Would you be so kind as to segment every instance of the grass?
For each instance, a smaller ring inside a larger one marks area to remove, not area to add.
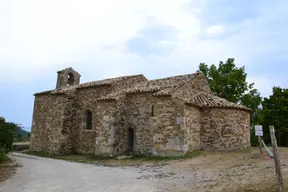
[[[123,159],[118,159],[114,157],[104,156],[96,156],[93,154],[78,154],[64,155],[58,156],[50,155],[46,153],[33,151],[23,151],[22,153],[26,154],[31,155],[49,158],[58,159],[76,162],[94,164],[112,166],[132,166],[144,164],[157,165],[163,165],[169,161],[178,160],[182,160],[199,156],[204,152],[201,151],[194,151],[185,155],[181,156],[142,156],[136,155],[129,158]]]
[[[277,181],[272,181],[274,182],[269,182],[263,183],[259,186],[260,185],[256,186],[255,187],[256,183],[253,187],[252,185],[250,186],[244,186],[240,187],[234,191],[237,192],[278,192],[279,190],[278,191],[278,186],[276,182]],[[286,185],[285,187],[285,185],[286,182],[288,181],[284,182],[284,190],[286,192],[288,191],[288,187],[287,184]]]
[[[8,179],[14,174],[15,174],[16,170],[16,166],[12,166],[13,162],[6,154],[2,159],[0,163],[0,183]]]
[[[0,165],[0,166],[4,165],[12,161],[11,160],[7,155],[5,155],[1,158]]]

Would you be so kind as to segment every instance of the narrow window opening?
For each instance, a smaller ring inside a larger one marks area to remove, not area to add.
[[[68,82],[67,86],[70,86],[74,84],[74,77],[73,73],[69,73],[68,76]]]
[[[132,152],[134,147],[134,130],[131,128],[129,128],[128,131],[128,152]]]
[[[86,128],[87,130],[91,130],[92,128],[92,113],[89,109],[87,112],[86,110]]]
[[[152,105],[151,108],[151,116],[154,117],[155,115],[154,109],[154,105]]]

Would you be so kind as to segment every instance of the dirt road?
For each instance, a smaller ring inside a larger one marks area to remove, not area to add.
[[[0,191],[3,192],[74,192],[117,192],[121,191],[130,192],[152,192],[157,191],[157,187],[151,181],[139,178],[148,172],[141,172],[140,169],[131,167],[128,169],[97,166],[85,164],[75,163],[59,160],[50,159],[26,155],[17,153],[13,153],[11,157],[24,166],[19,168],[17,174],[0,186]]]
[[[222,153],[218,152],[212,153],[204,153],[199,156],[183,160],[167,161],[165,166],[154,165],[150,165],[143,163],[139,166],[128,166],[120,167],[98,166],[89,164],[75,163],[59,160],[44,158],[16,153],[11,154],[16,161],[23,165],[12,178],[4,183],[0,184],[0,192],[83,192],[118,192],[122,191],[129,192],[219,192],[246,192],[248,191],[261,192],[267,191],[276,192],[277,184],[273,159],[267,158],[261,158],[257,148],[253,148],[251,151]],[[280,148],[282,172],[287,190],[288,174],[288,148]]]

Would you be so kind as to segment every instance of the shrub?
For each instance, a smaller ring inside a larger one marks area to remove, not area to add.
[[[258,139],[256,135],[255,137],[255,131],[253,128],[250,132],[250,138],[251,146],[255,146],[254,147],[258,146]]]
[[[1,117],[0,118],[0,147],[5,149],[6,154],[9,150],[11,150],[14,139],[16,136],[16,129],[18,125],[14,123],[10,122],[5,122],[5,119]]]
[[[0,146],[0,163],[3,162],[6,157],[6,151],[4,146]]]

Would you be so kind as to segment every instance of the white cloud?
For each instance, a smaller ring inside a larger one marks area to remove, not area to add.
[[[254,26],[265,25],[265,19],[269,20],[270,16],[260,17],[253,20],[249,20],[245,23],[229,25],[220,23],[211,24],[209,28],[203,25],[203,19],[199,15],[208,2],[194,6],[192,10],[188,10],[186,6],[189,0],[171,0],[167,1],[161,0],[154,1],[150,0],[109,0],[103,1],[87,0],[83,1],[77,0],[51,0],[47,1],[29,0],[14,0],[9,1],[0,1],[0,83],[11,82],[34,81],[42,76],[48,76],[54,79],[57,70],[71,66],[78,70],[82,73],[82,80],[87,81],[114,76],[139,73],[143,73],[149,77],[154,77],[195,72],[200,62],[215,63],[228,57],[234,57],[239,65],[253,65],[250,59],[265,52],[269,51],[270,44],[264,44],[263,38],[270,37],[261,33]],[[124,44],[130,39],[137,36],[139,31],[156,25],[164,25],[173,27],[178,31],[175,39],[158,42],[163,47],[169,47],[169,54],[149,56],[144,58],[127,51]],[[218,35],[229,33],[233,29],[234,34],[226,38],[217,39]],[[202,33],[208,35],[209,39],[201,38]]]
[[[17,0],[12,1],[0,1],[0,22],[1,26],[0,37],[0,69],[1,81],[7,81],[7,77],[12,73],[18,73],[13,80],[17,81],[30,80],[38,73],[42,73],[48,69],[53,70],[75,63],[85,60],[87,62],[98,60],[110,65],[114,63],[109,69],[109,71],[113,70],[113,66],[122,64],[132,59],[121,54],[122,49],[113,49],[109,51],[103,51],[103,47],[111,45],[115,45],[119,47],[129,39],[135,36],[139,30],[151,25],[151,19],[160,24],[164,24],[176,27],[179,31],[179,37],[189,37],[197,34],[199,30],[199,21],[190,14],[182,10],[182,6],[188,1],[184,0],[159,1],[145,0],[138,1],[128,0],[119,1],[113,0],[101,1],[88,0],[84,1],[76,0],[53,0],[47,1],[29,0],[25,1]],[[103,63],[95,63],[95,67],[91,68],[98,68]],[[129,59],[126,61],[123,57]]]
[[[224,34],[226,31],[226,29],[221,25],[212,25],[214,26],[207,27],[205,30],[206,35],[211,37]]]

